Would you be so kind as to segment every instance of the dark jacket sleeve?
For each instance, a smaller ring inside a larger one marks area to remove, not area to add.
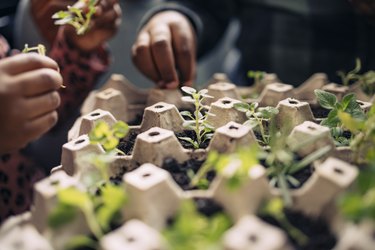
[[[188,17],[196,31],[198,39],[198,57],[204,54],[216,45],[225,32],[231,20],[234,16],[236,9],[236,1],[232,0],[173,0],[162,4],[149,11],[143,19],[140,26],[142,26],[154,15],[162,11],[171,10],[176,10]]]

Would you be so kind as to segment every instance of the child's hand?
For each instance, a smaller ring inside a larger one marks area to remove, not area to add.
[[[90,51],[95,49],[101,45],[113,36],[115,35],[121,22],[121,18],[122,14],[120,6],[117,0],[99,0],[99,1],[96,7],[96,11],[91,20],[90,26],[88,31],[83,35],[77,35],[75,29],[71,26],[67,24],[64,28],[65,35],[68,40],[80,49],[84,51]],[[85,7],[79,5],[79,2],[75,7],[84,9]]]
[[[53,127],[57,121],[57,114],[56,110],[60,103],[60,97],[57,91],[63,82],[62,78],[58,72],[58,65],[50,58],[32,53],[28,54],[22,54],[0,60],[0,154],[8,153],[26,146],[29,142],[36,139]]]

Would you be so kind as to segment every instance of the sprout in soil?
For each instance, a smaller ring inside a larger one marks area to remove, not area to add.
[[[202,144],[207,140],[211,139],[213,135],[214,128],[208,124],[206,120],[208,113],[204,112],[205,107],[202,102],[207,98],[214,98],[206,94],[209,90],[205,89],[200,90],[199,92],[193,88],[185,86],[180,89],[184,92],[189,96],[182,96],[182,101],[194,104],[194,115],[189,111],[182,111],[181,114],[183,116],[191,119],[184,122],[184,127],[185,127],[194,131],[196,136],[196,140],[189,137],[179,137],[179,139],[184,140],[192,144],[195,149],[200,148]]]
[[[112,161],[117,153],[116,148],[119,142],[119,138],[123,138],[128,132],[128,126],[123,122],[119,121],[111,127],[107,124],[103,122],[98,122],[95,127],[90,133],[90,139],[91,143],[101,143],[106,151],[104,154],[87,154],[78,159],[78,164],[82,166],[82,164],[90,164],[97,168],[99,174],[99,178],[92,177],[93,182],[88,183],[83,182],[84,186],[81,190],[77,187],[61,188],[57,185],[58,193],[57,197],[58,203],[54,210],[48,216],[48,225],[53,230],[58,230],[60,227],[70,223],[76,219],[80,212],[84,215],[86,222],[95,239],[93,239],[85,235],[78,235],[69,241],[66,246],[67,249],[77,249],[81,247],[87,247],[97,249],[97,243],[105,233],[109,232],[111,225],[120,223],[121,219],[121,215],[120,210],[127,201],[127,197],[124,190],[121,186],[117,186],[109,181],[108,172],[108,164]],[[95,175],[95,171],[90,170],[80,174],[90,179],[90,176]]]
[[[338,101],[335,95],[331,93],[318,89],[314,91],[320,106],[330,111],[327,117],[321,121],[321,125],[329,127],[331,131],[332,136],[334,139],[337,146],[349,146],[351,138],[347,139],[344,135],[344,126],[338,115],[340,111],[348,114],[355,119],[363,121],[366,119],[366,116],[359,104],[357,103],[355,94],[351,93],[344,96],[341,101]]]
[[[277,108],[271,107],[259,107],[258,109],[258,103],[254,102],[250,104],[246,103],[238,103],[234,104],[234,108],[241,112],[245,113],[248,120],[243,124],[246,125],[250,127],[254,130],[258,130],[261,136],[261,141],[264,145],[268,145],[270,141],[270,137],[267,130],[264,125],[264,122],[268,121],[272,121],[275,116],[279,112]]]

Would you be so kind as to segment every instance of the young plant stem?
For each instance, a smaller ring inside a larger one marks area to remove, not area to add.
[[[104,234],[96,218],[92,207],[88,207],[82,210],[85,216],[87,222],[91,232],[92,232],[97,239],[101,239],[102,238]]]
[[[200,126],[200,120],[197,118],[199,118],[200,110],[200,105],[199,96],[194,96],[195,102],[195,132],[197,137],[197,141],[198,145],[201,145],[201,141]]]
[[[286,217],[284,213],[283,213],[276,217],[276,220],[280,223],[281,227],[285,229],[290,235],[294,240],[296,240],[299,245],[302,246],[306,245],[309,239],[308,238],[305,234],[291,224]]]

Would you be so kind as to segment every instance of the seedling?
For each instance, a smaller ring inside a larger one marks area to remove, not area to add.
[[[351,93],[345,95],[341,101],[338,101],[335,95],[331,93],[318,89],[314,91],[320,106],[330,111],[327,117],[321,121],[321,124],[330,128],[332,137],[333,137],[337,146],[348,146],[350,142],[351,138],[347,139],[344,135],[344,127],[338,115],[339,112],[344,112],[350,114],[354,118],[362,121],[366,119],[366,116],[363,111],[359,104],[357,103],[355,94]]]
[[[76,188],[59,189],[57,197],[58,199],[58,205],[49,216],[49,226],[53,229],[57,229],[71,222],[78,216],[80,211],[84,215],[91,232],[95,237],[99,241],[103,235],[110,230],[110,226],[115,222],[119,224],[120,210],[127,200],[125,191],[121,186],[117,186],[111,183],[107,173],[108,163],[114,159],[113,156],[117,154],[117,147],[120,138],[123,138],[128,133],[128,125],[120,121],[115,124],[111,128],[106,122],[99,121],[89,135],[90,143],[101,143],[106,152],[104,155],[89,154],[78,160],[82,163],[88,162],[92,164],[99,170],[100,176],[99,180],[90,177],[93,171],[85,175],[86,178],[95,180],[95,181],[83,183],[87,184],[83,190]],[[84,246],[96,249],[98,248],[96,241],[86,236],[80,235],[71,240],[67,245],[67,249],[74,249]],[[96,187],[92,193],[92,186]]]
[[[338,71],[337,73],[340,78],[341,78],[343,86],[348,86],[356,82],[359,82],[363,90],[367,95],[372,96],[375,92],[375,71],[369,71],[363,74],[360,74],[361,68],[361,62],[359,58],[356,58],[355,64],[355,68],[347,73],[343,71]]]
[[[179,250],[195,250],[210,249],[212,250],[221,249],[220,244],[220,240],[224,233],[231,225],[230,219],[225,215],[221,213],[208,217],[203,216],[196,211],[194,204],[190,201],[185,201],[182,205],[180,210],[172,225],[163,232],[168,244],[168,249]]]
[[[190,118],[190,120],[184,122],[184,127],[185,127],[194,131],[196,136],[196,140],[189,137],[179,137],[179,139],[184,140],[192,144],[195,149],[200,148],[203,142],[212,138],[214,129],[211,125],[208,124],[206,120],[208,113],[204,112],[205,107],[202,102],[207,98],[214,98],[211,96],[207,95],[208,89],[203,89],[198,92],[193,88],[185,86],[181,88],[183,92],[189,95],[182,97],[182,100],[189,103],[193,103],[195,108],[194,115],[189,111],[182,111],[180,115]]]
[[[28,53],[36,51],[39,55],[46,56],[46,49],[44,45],[43,44],[39,44],[36,46],[32,47],[28,47],[28,44],[25,44],[25,46],[23,50],[22,49],[22,53]],[[66,86],[65,85],[61,85],[61,88],[66,88]]]
[[[270,137],[267,130],[264,126],[264,122],[268,121],[272,121],[272,120],[278,113],[279,112],[277,108],[271,107],[259,107],[258,109],[258,103],[254,102],[250,104],[246,103],[238,103],[234,104],[234,108],[240,111],[245,113],[248,120],[243,124],[246,125],[250,127],[254,130],[256,129],[260,132],[261,138],[261,143],[268,145],[270,141]]]
[[[270,179],[270,186],[278,186],[281,192],[285,206],[290,207],[293,205],[291,195],[289,190],[291,185],[297,188],[300,184],[300,181],[293,177],[294,174],[309,166],[314,161],[319,159],[325,155],[331,150],[331,146],[325,146],[316,150],[299,161],[295,158],[295,154],[287,145],[285,137],[278,132],[271,135],[270,148],[265,154],[259,155],[268,167],[267,172]],[[305,146],[316,139],[312,137],[311,141],[308,140],[295,147],[298,148]]]
[[[73,26],[76,30],[77,35],[82,35],[86,33],[89,29],[91,20],[96,11],[96,6],[99,0],[80,0],[73,6],[68,6],[66,11],[60,11],[54,14],[52,18],[56,20],[55,23],[57,25],[69,25]],[[74,6],[80,6],[84,6],[84,8],[74,7]]]
[[[253,144],[252,146],[245,148],[239,148],[235,153],[229,154],[219,154],[218,152],[214,151],[209,152],[206,160],[202,167],[201,167],[191,181],[191,186],[197,186],[201,189],[207,189],[208,185],[207,184],[208,182],[206,178],[207,173],[212,170],[216,171],[219,175],[223,173],[226,168],[230,163],[235,161],[240,163],[237,169],[231,175],[228,180],[227,185],[231,190],[235,190],[239,188],[249,176],[250,169],[259,164],[258,157],[261,153],[260,149],[257,145]]]

